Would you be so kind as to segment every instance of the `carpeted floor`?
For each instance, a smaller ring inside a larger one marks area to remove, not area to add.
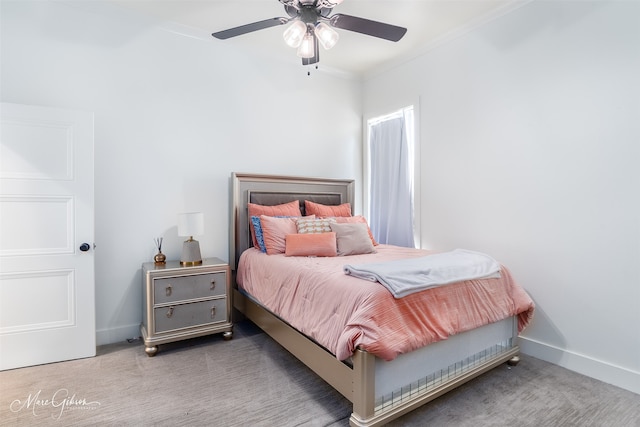
[[[85,359],[0,372],[0,425],[5,426],[221,426],[347,426],[351,410],[350,403],[247,320],[235,325],[233,341],[225,341],[218,335],[164,345],[156,357],[147,357],[140,341],[101,346],[95,358]],[[640,395],[589,378],[537,359],[523,356],[519,365],[513,369],[503,365],[390,424],[394,426],[533,426],[601,426],[640,427]]]

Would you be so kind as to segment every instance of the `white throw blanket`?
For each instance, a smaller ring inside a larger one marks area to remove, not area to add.
[[[429,288],[462,281],[483,278],[495,278],[500,277],[500,264],[491,257],[485,254],[461,249],[422,257],[377,263],[344,266],[345,273],[362,279],[379,282],[389,290],[395,298],[400,298],[419,291]]]

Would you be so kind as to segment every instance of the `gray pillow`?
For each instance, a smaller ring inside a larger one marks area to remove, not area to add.
[[[337,247],[337,252],[339,256],[375,253],[375,250],[368,233],[368,228],[366,224],[362,223],[331,223],[330,226],[332,231],[336,233]]]

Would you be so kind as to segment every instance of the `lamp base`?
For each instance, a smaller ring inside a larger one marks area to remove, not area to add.
[[[191,239],[183,242],[183,246],[182,257],[181,255],[180,265],[184,266],[188,266],[201,265],[202,261],[199,244],[200,243],[196,240]]]

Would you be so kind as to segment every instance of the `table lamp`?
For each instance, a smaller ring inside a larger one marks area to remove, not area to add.
[[[199,241],[193,239],[193,236],[202,235],[204,232],[204,217],[202,212],[194,212],[190,213],[178,214],[178,236],[189,236],[188,240],[184,241],[180,264],[184,266],[202,265],[201,251],[200,253]]]

